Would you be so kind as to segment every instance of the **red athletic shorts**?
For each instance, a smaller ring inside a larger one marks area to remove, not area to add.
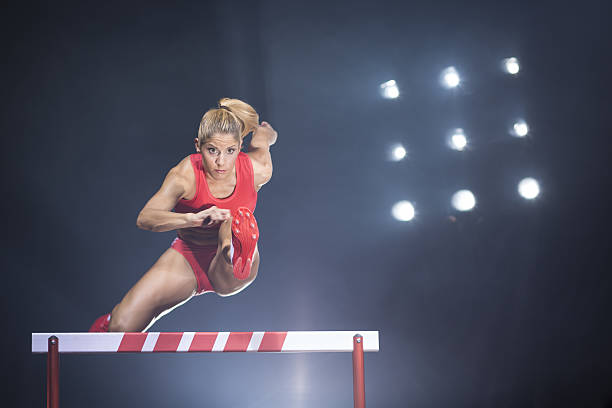
[[[195,275],[197,282],[197,290],[196,295],[198,295],[209,292],[215,292],[208,278],[207,273],[209,266],[217,251],[217,246],[199,246],[184,241],[178,237],[172,242],[171,247],[183,255],[191,267]]]

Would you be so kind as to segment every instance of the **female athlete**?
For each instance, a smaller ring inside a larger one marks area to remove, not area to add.
[[[117,331],[122,332],[145,332],[157,320],[196,295],[213,291],[221,296],[230,296],[243,290],[256,278],[260,259],[257,244],[259,233],[253,213],[256,203],[258,190],[271,179],[272,163],[269,147],[276,142],[277,132],[266,122],[259,123],[258,114],[250,105],[237,99],[222,98],[219,102],[219,108],[211,109],[202,116],[195,144],[196,153],[186,157],[169,171],[160,189],[144,206],[137,218],[137,227],[156,232],[177,230],[177,236],[171,245],[113,309],[111,313],[100,316],[89,329],[93,332]],[[243,138],[250,133],[254,132],[247,153],[241,152]]]

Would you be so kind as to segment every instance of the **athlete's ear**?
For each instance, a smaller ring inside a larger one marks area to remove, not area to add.
[[[196,138],[195,137],[194,142],[197,154],[198,153],[200,153],[200,149],[199,140],[200,139]]]

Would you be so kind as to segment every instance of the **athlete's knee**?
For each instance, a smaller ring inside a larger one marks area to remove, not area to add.
[[[129,327],[127,319],[125,318],[120,314],[111,314],[111,319],[109,323],[109,332],[124,332],[131,331]]]
[[[215,290],[214,293],[221,297],[226,297],[231,296],[236,293],[237,293],[235,289],[234,290],[228,289],[222,289],[220,290]]]
[[[109,332],[127,332],[140,331],[139,328],[134,327],[134,316],[131,316],[130,313],[121,308],[120,305],[116,305],[111,314],[111,319],[109,323]]]

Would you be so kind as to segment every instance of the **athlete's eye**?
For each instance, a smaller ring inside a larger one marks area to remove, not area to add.
[[[233,148],[229,148],[228,151],[229,154],[233,154],[235,151],[235,149]]]
[[[211,154],[215,154],[216,150],[217,149],[210,147],[212,148],[207,148],[208,152]]]

